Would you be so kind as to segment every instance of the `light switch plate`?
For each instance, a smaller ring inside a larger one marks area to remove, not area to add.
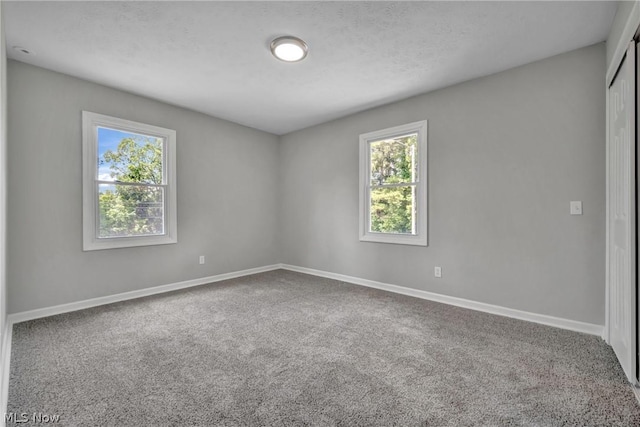
[[[570,204],[570,214],[573,215],[582,215],[582,202],[580,201],[571,201]]]

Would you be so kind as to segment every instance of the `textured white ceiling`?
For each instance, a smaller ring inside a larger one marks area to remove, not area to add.
[[[83,1],[61,2],[2,2],[9,58],[14,59],[195,110],[276,134],[283,134],[373,107],[506,69],[605,40],[615,13],[616,2],[365,2],[105,2]],[[268,45],[274,37],[288,34],[298,36],[306,41],[310,49],[308,57],[301,63],[284,63],[272,58]],[[25,55],[13,50],[13,45],[33,50],[34,55]]]

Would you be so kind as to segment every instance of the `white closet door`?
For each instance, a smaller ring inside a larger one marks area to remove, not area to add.
[[[607,152],[608,161],[607,186],[608,267],[607,272],[608,288],[609,340],[629,380],[637,384],[636,369],[636,241],[635,233],[636,223],[635,169],[636,163],[635,109],[636,53],[635,43],[631,43],[616,76],[609,89],[609,134]]]

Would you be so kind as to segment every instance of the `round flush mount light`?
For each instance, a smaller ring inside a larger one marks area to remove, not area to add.
[[[12,49],[22,54],[29,55],[33,53],[29,50],[23,47],[19,46],[13,46]]]
[[[270,48],[273,55],[279,60],[287,62],[295,62],[300,61],[306,57],[308,52],[308,46],[304,41],[296,37],[290,36],[285,36],[274,39],[271,43]]]

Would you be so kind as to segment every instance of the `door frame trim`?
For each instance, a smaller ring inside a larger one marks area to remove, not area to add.
[[[608,90],[619,68],[626,53],[629,41],[633,40],[637,32],[640,28],[640,1],[635,1],[616,46],[607,69],[606,76],[606,89]]]

